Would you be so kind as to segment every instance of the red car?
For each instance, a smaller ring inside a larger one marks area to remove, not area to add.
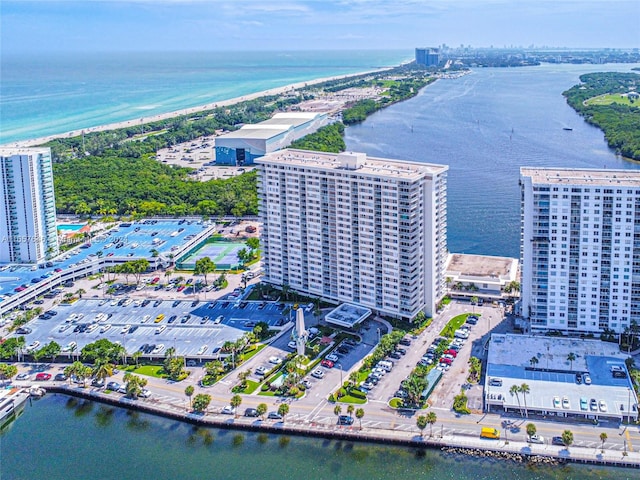
[[[452,365],[452,360],[448,358],[443,358],[445,357],[441,358],[440,358],[439,362],[442,364]]]
[[[184,290],[186,288],[184,287],[186,286],[182,285],[177,288],[177,292],[180,292]]]
[[[156,284],[160,281],[160,277],[156,277],[152,279],[151,284]]]
[[[445,355],[448,354],[452,355],[454,358],[457,357],[457,351],[450,349],[449,349],[445,351],[444,352]]]
[[[47,381],[51,379],[52,375],[48,373],[40,372],[42,373],[38,373],[35,378],[36,381]]]
[[[321,364],[322,366],[328,368],[333,368],[334,364],[335,363],[329,360],[325,359],[321,361]]]

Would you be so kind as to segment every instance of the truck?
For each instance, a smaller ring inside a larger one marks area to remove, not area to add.
[[[481,438],[496,439],[500,439],[500,431],[497,429],[490,427],[482,427],[480,435]]]

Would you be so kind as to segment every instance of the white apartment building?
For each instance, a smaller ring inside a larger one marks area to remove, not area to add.
[[[521,289],[522,313],[533,332],[555,330],[570,333],[601,333],[605,328],[620,333],[634,320],[640,323],[640,172],[631,170],[585,170],[521,167],[521,189],[522,197],[521,254],[522,276]]]
[[[0,263],[35,263],[55,255],[59,252],[56,224],[54,191],[50,148],[0,148],[0,196],[2,203],[0,210]]]
[[[337,154],[286,149],[256,159],[259,175],[258,190],[263,231],[261,239],[264,263],[265,281],[277,285],[286,285],[303,294],[340,302],[355,303],[383,314],[412,320],[422,309],[427,315],[433,315],[437,303],[445,294],[445,266],[447,258],[447,166],[368,157],[363,153],[345,153]]]

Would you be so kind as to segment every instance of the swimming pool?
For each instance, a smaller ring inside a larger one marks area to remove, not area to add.
[[[63,225],[59,225],[58,224],[57,229],[64,232],[65,231],[71,231],[73,232],[81,230],[86,224],[65,224]]]

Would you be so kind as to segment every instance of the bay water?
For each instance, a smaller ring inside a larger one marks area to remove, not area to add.
[[[455,80],[439,80],[414,98],[381,111],[346,131],[347,148],[377,156],[446,164],[450,167],[448,185],[450,251],[456,252],[519,256],[519,166],[638,169],[638,164],[619,157],[607,147],[601,131],[587,124],[566,103],[560,93],[578,82],[579,74],[596,71],[628,71],[636,65],[549,65],[512,69],[480,69]],[[0,436],[0,479],[114,478],[127,479],[153,478],[216,479],[256,477],[267,480],[303,476],[311,480],[339,477],[353,479],[447,478],[476,479],[508,477],[516,479],[635,478],[636,471],[578,466],[528,468],[518,464],[379,445],[196,428],[181,423],[52,394],[26,408],[25,414]],[[196,65],[167,62],[150,66],[148,76],[141,70],[127,73],[122,59],[90,63],[89,73],[72,61],[64,81],[65,62],[52,59],[36,68],[36,75],[20,77],[3,62],[1,143],[139,117],[141,111],[159,113],[207,103],[304,80],[391,64],[407,57],[403,52],[361,62],[329,59],[318,68],[309,57],[279,69],[280,77],[270,77],[270,68],[257,69],[250,56],[223,71],[229,80],[216,91],[211,71],[205,74]],[[166,89],[184,75],[191,78],[179,88]],[[308,69],[298,64],[308,60]],[[106,100],[119,98],[117,105]]]

